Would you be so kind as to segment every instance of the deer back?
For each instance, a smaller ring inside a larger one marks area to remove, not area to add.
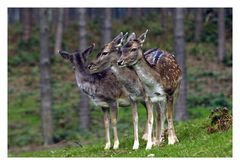
[[[158,49],[153,49],[144,53],[144,57],[147,62],[152,69],[156,71],[159,75],[159,80],[165,89],[166,90],[170,90],[169,92],[173,92],[171,90],[174,90],[177,86],[180,81],[181,81],[182,75],[180,67],[177,63],[177,62],[174,56],[166,51]]]

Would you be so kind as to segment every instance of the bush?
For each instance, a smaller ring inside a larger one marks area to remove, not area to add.
[[[211,120],[211,122],[207,129],[208,133],[221,132],[223,132],[229,130],[232,126],[232,116],[229,112],[229,111],[226,107],[222,108],[223,107],[218,107],[213,110],[209,116],[209,117]]]

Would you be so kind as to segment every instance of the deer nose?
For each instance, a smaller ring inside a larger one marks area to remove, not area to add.
[[[123,65],[123,60],[119,60],[118,62],[117,60],[117,64],[120,66]]]
[[[88,69],[91,69],[92,68],[92,64],[89,64],[88,67]]]

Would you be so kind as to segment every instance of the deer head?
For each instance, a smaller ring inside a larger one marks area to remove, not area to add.
[[[133,33],[128,37],[127,42],[122,48],[121,51],[121,56],[117,62],[117,64],[121,67],[134,65],[135,64],[142,58],[143,54],[142,46],[146,38],[146,37],[148,30],[147,30],[139,37],[137,39],[135,33]]]
[[[112,66],[112,64],[117,63],[117,61],[119,57],[119,51],[125,41],[127,37],[127,32],[124,36],[122,32],[117,36],[110,42],[103,46],[103,47],[99,53],[98,52],[97,59],[92,61],[88,66],[89,71],[90,73],[94,73],[102,71]]]
[[[70,53],[66,51],[59,51],[59,53],[65,60],[69,60],[73,66],[73,69],[74,67],[75,71],[86,72],[87,70],[87,64],[86,66],[87,60],[87,56],[91,53],[95,46],[95,44],[92,44],[92,45],[83,51],[81,52],[78,50],[72,53]]]

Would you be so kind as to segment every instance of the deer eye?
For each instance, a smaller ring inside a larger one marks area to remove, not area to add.
[[[102,55],[107,55],[109,53],[107,52],[103,52]]]
[[[134,48],[130,50],[132,51],[130,52],[134,52],[138,49]]]

